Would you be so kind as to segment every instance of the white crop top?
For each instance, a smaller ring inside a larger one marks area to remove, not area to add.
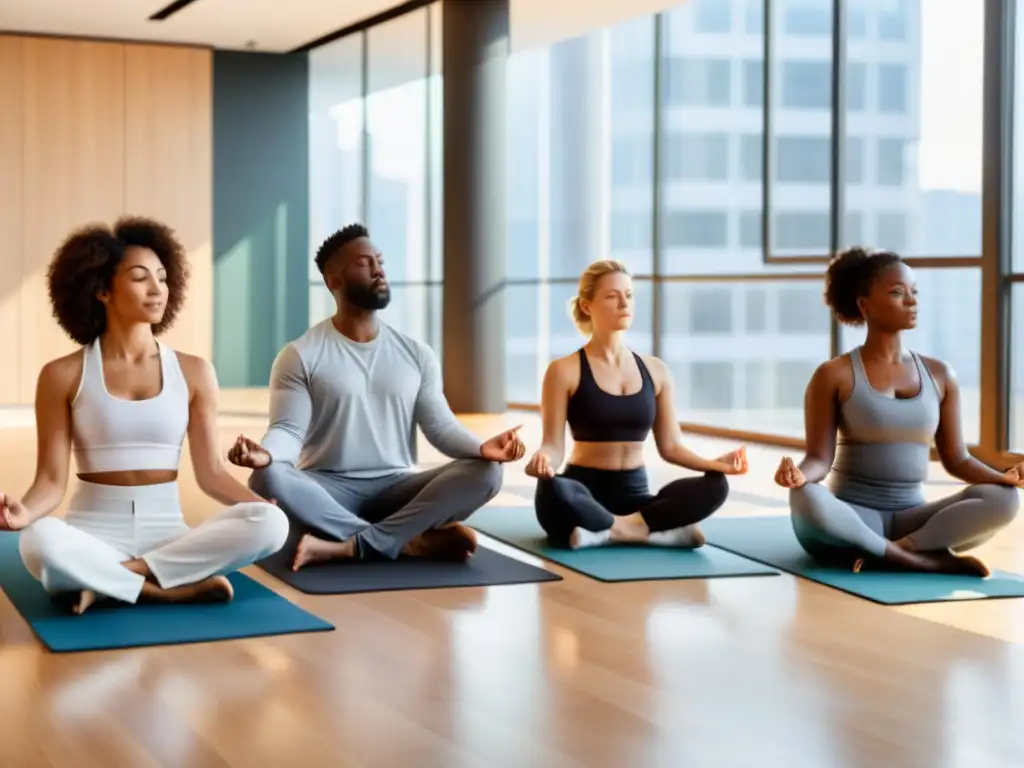
[[[182,446],[189,422],[189,397],[188,386],[175,352],[158,342],[162,383],[161,393],[152,398],[135,401],[115,397],[108,392],[104,378],[100,343],[98,339],[83,349],[83,368],[79,388],[71,404],[73,449],[77,470],[80,474],[140,470],[177,470]]]

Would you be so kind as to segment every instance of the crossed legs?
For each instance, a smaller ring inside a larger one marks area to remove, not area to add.
[[[25,567],[51,595],[76,595],[75,613],[82,613],[95,599],[110,598],[133,604],[141,598],[173,602],[203,598],[230,599],[233,591],[225,575],[271,554],[282,546],[287,538],[288,522],[281,510],[267,503],[242,503],[226,509],[192,529],[182,522],[175,532],[164,531],[156,541],[145,541],[144,523],[140,523],[143,550],[137,551],[113,531],[111,535],[50,516],[37,520],[20,534],[19,549]]]
[[[402,555],[462,561],[475,550],[476,540],[472,531],[460,524],[497,494],[501,487],[502,467],[498,464],[480,459],[460,459],[428,471],[394,474],[378,478],[349,478],[325,472],[300,470],[291,465],[274,463],[251,474],[250,485],[257,493],[276,500],[297,526],[309,531],[298,541],[293,567],[295,571],[309,563],[335,559],[368,559],[377,555],[392,560]]]
[[[809,554],[823,561],[858,561],[866,555],[918,570],[941,572],[964,572],[988,575],[988,569],[977,558],[956,556],[985,542],[1015,519],[1020,503],[1019,494],[1014,487],[988,484],[970,486],[946,498],[901,511],[878,511],[839,500],[826,488],[814,482],[790,491],[791,517],[795,534],[803,547]]]
[[[715,472],[670,482],[652,496],[646,489],[646,476],[570,467],[564,475],[538,480],[535,498],[537,519],[553,546],[577,548],[612,543],[644,543],[654,545],[696,548],[704,545],[704,538],[696,524],[713,514],[724,502],[728,494],[728,482],[723,474]]]

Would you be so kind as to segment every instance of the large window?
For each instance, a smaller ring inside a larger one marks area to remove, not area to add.
[[[848,0],[848,8],[861,10],[876,18],[876,34],[863,40],[848,39],[846,136],[861,140],[859,180],[855,176],[853,149],[847,143],[845,191],[847,209],[867,212],[862,235],[866,244],[893,249],[909,257],[978,257],[981,253],[981,220],[983,39],[984,3],[959,3],[954,0]],[[850,87],[862,77],[854,74],[853,66],[863,66],[868,74],[866,108],[856,111],[850,104]],[[954,65],[948,55],[949,45],[959,51]]]
[[[584,341],[570,325],[566,307],[580,272],[591,260],[610,253],[643,277],[631,342],[664,358],[677,378],[678,406],[684,421],[802,437],[804,390],[816,366],[862,341],[858,328],[838,331],[823,302],[824,274],[831,250],[856,244],[895,250],[915,261],[921,295],[919,327],[907,336],[908,346],[952,364],[962,386],[965,435],[974,443],[980,438],[982,20],[985,4],[943,0],[845,0],[843,46],[835,46],[832,1],[778,0],[773,3],[766,86],[763,1],[689,1],[663,12],[542,49],[517,52],[509,62],[509,278],[518,282],[508,289],[510,400],[537,402],[542,371],[551,357],[567,353]],[[835,69],[841,68],[843,120],[833,119]]]

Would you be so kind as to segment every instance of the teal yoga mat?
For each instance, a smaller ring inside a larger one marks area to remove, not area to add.
[[[748,576],[773,576],[779,574],[774,569],[713,547],[706,546],[696,550],[643,546],[610,546],[573,550],[548,547],[546,537],[536,520],[533,509],[526,507],[483,507],[466,522],[473,528],[504,543],[598,580],[608,582]]]
[[[986,579],[964,575],[927,574],[902,571],[865,569],[857,574],[848,569],[818,565],[801,547],[795,536],[788,516],[767,517],[713,518],[702,526],[709,543],[798,576],[880,604],[894,605],[997,598],[1024,597],[1024,578],[1014,574],[995,571]]]
[[[43,644],[53,652],[89,651],[234,639],[260,636],[334,630],[333,625],[311,614],[241,573],[230,574],[229,578],[234,588],[234,599],[228,604],[142,604],[131,606],[113,601],[103,601],[93,605],[83,616],[76,616],[53,600],[23,566],[18,551],[18,533],[0,533],[0,586]]]

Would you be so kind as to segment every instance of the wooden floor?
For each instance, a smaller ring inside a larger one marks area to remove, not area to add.
[[[246,572],[338,626],[334,632],[114,652],[54,655],[45,652],[6,598],[0,598],[0,765],[5,768],[191,766],[389,766],[443,768],[508,766],[737,767],[1024,766],[1024,599],[885,608],[793,577],[606,584],[550,565],[565,581],[537,585],[316,597],[299,594],[255,568]],[[784,493],[770,482],[781,452],[751,446],[749,476],[737,479],[723,515],[784,513]],[[30,428],[0,429],[0,489],[21,494],[33,474],[34,438]],[[983,551],[995,567],[1024,572],[1024,522]],[[482,437],[520,420],[531,449],[540,435],[535,415],[466,420]],[[520,463],[507,468],[504,492],[495,503],[528,505],[532,486]],[[198,492],[186,463],[181,483],[189,521],[198,521],[216,508]],[[259,438],[263,420],[246,415],[223,418],[224,449],[241,430]],[[703,452],[723,452],[732,446],[694,437],[692,445]],[[652,481],[660,484],[675,474],[652,456]],[[948,480],[937,469],[928,496],[949,494]],[[428,466],[441,458],[424,444],[420,460]],[[536,560],[495,544],[496,548],[540,565]]]

